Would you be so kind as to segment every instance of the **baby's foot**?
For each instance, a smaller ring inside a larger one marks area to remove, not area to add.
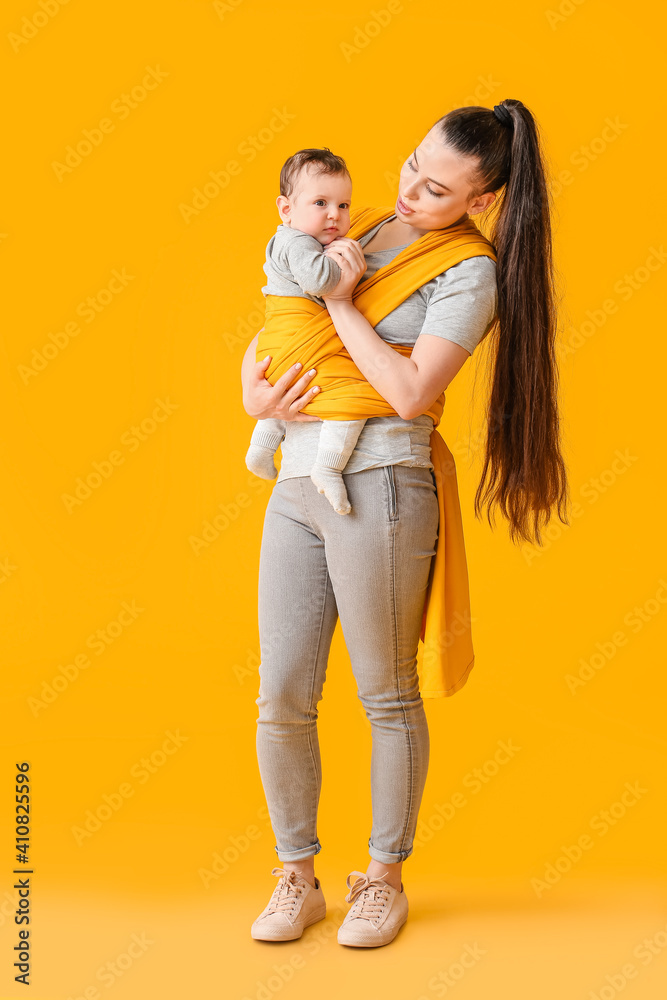
[[[269,448],[259,445],[251,445],[248,450],[246,456],[246,467],[257,476],[264,479],[274,479],[277,475],[277,470],[273,461],[275,451]]]
[[[318,464],[314,464],[310,478],[320,493],[325,495],[338,514],[347,514],[352,510],[344,482],[340,472]]]

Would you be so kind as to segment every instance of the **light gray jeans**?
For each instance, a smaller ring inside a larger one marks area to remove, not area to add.
[[[296,861],[318,853],[317,816],[322,778],[317,722],[332,637],[339,616],[360,699],[372,729],[371,778],[372,828],[368,843],[370,857],[384,864],[402,861],[410,855],[429,762],[429,733],[418,681],[416,659],[427,583],[438,531],[439,513],[434,476],[428,468],[390,465],[343,475],[353,512],[340,516],[307,476],[277,481],[266,508],[260,554],[258,598],[261,660],[257,728],[257,752],[259,768],[276,842],[275,851],[281,861]]]

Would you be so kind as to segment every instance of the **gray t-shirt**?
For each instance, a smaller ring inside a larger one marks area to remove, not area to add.
[[[497,310],[496,264],[489,256],[476,256],[451,267],[418,289],[374,327],[377,334],[388,343],[414,345],[419,335],[439,336],[463,346],[470,354],[489,331]],[[344,470],[345,474],[393,464],[432,468],[430,443],[433,421],[430,416],[423,414],[409,420],[394,416],[368,418]],[[285,436],[281,445],[282,461],[277,480],[310,475],[318,450],[321,421],[287,421]],[[359,281],[365,280],[392,260],[403,247],[364,253],[368,268]],[[393,215],[358,239],[363,248],[385,223],[397,218]],[[316,375],[310,384],[318,384]]]
[[[266,250],[266,260],[263,268],[267,276],[267,284],[261,289],[264,295],[300,296],[310,299],[325,307],[322,297],[332,291],[340,281],[341,273],[339,265],[324,253],[324,247],[315,237],[281,223],[268,243]]]

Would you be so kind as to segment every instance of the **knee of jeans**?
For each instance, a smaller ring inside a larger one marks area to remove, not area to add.
[[[314,723],[318,717],[317,705],[309,703],[306,699],[300,700],[295,691],[282,690],[264,690],[262,687],[256,701],[259,711],[258,722],[263,723],[302,725]]]
[[[386,690],[371,692],[359,692],[359,699],[370,722],[385,722],[390,723],[394,721],[404,728],[405,715],[419,717],[425,712],[418,682],[409,685],[405,685],[399,696],[395,691],[391,693]]]

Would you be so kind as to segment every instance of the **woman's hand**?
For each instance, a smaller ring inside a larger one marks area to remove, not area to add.
[[[339,266],[342,272],[340,280],[332,292],[323,297],[324,301],[333,300],[342,300],[351,301],[352,293],[360,278],[368,268],[363,251],[359,243],[355,240],[345,237],[341,237],[334,240],[325,247],[324,254],[334,260]]]
[[[311,415],[302,414],[298,411],[314,398],[320,387],[314,386],[305,391],[308,384],[315,376],[315,370],[311,369],[291,384],[300,369],[294,366],[272,385],[264,376],[264,372],[270,363],[271,355],[264,360],[255,363],[248,371],[248,376],[243,378],[243,404],[247,413],[256,419],[274,418],[289,421],[318,421],[323,418]]]

